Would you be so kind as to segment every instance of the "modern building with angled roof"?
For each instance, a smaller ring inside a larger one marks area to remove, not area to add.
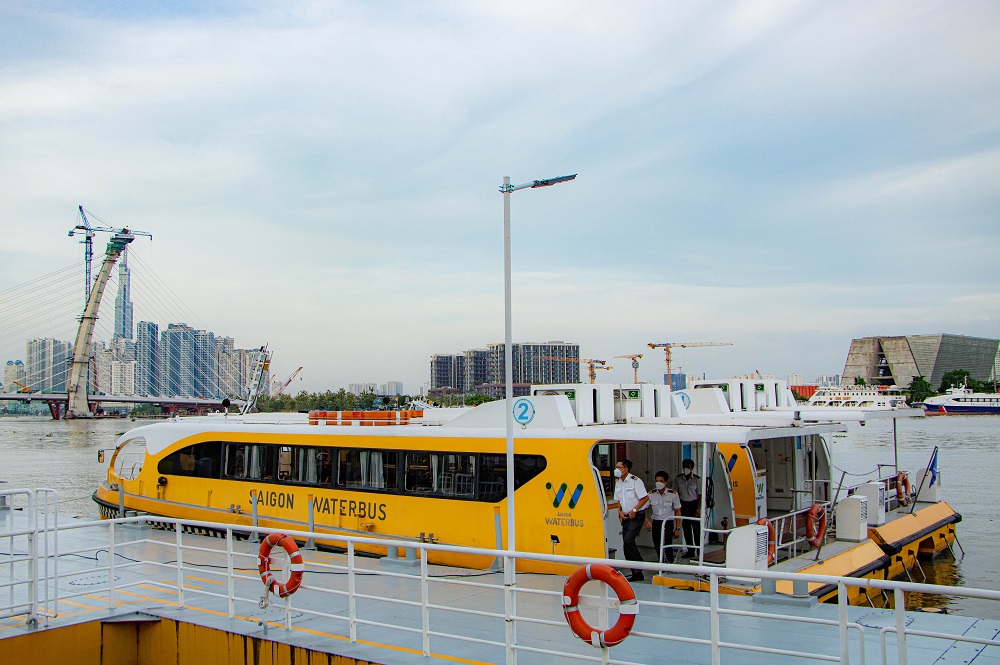
[[[972,378],[982,381],[994,381],[1000,373],[1000,340],[949,334],[869,337],[852,340],[841,381],[842,385],[854,384],[857,377],[863,378],[868,385],[895,385],[907,388],[915,376],[924,376],[932,386],[937,387],[946,373],[956,370],[967,370]]]

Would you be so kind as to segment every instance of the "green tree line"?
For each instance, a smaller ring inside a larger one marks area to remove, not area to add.
[[[356,395],[341,388],[338,392],[329,391],[313,393],[302,391],[296,395],[281,394],[276,396],[259,395],[256,404],[256,409],[261,412],[303,412],[313,410],[362,410],[401,409],[412,400],[408,395],[381,397],[369,391]]]

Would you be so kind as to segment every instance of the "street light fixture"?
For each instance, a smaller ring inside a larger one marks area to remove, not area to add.
[[[509,177],[504,177],[500,191],[503,195],[504,213],[504,258],[505,280],[505,367],[506,451],[506,495],[508,504],[507,519],[507,551],[516,552],[515,539],[514,479],[515,470],[513,438],[514,434],[513,401],[511,286],[511,236],[510,213],[510,193],[524,189],[546,187],[576,179],[576,174],[535,181],[511,186]]]

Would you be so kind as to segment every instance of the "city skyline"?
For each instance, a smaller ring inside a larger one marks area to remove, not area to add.
[[[721,341],[733,347],[677,351],[672,371],[714,377],[752,373],[820,375],[840,372],[852,339],[881,334],[961,334],[995,339],[1000,331],[1000,278],[993,269],[1000,204],[1000,3],[962,0],[908,6],[888,1],[729,3],[378,3],[73,3],[4,3],[0,13],[7,30],[0,96],[0,208],[8,221],[0,253],[0,291],[80,261],[78,238],[67,238],[81,203],[107,226],[140,229],[155,235],[128,248],[135,302],[141,259],[186,306],[175,320],[268,343],[275,351],[273,373],[283,377],[303,365],[301,388],[314,391],[391,376],[412,387],[424,384],[431,354],[504,337],[502,184],[579,173],[575,181],[557,187],[519,191],[511,196],[512,335],[525,341],[571,334],[589,358],[644,353],[649,342]],[[665,369],[662,356],[640,359],[639,380],[660,382]],[[605,380],[631,382],[631,366],[618,362]]]

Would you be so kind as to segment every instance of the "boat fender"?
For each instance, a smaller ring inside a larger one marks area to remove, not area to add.
[[[905,472],[900,471],[896,477],[896,490],[897,498],[901,506],[906,506],[910,503],[911,485],[908,476]]]
[[[767,526],[768,532],[768,544],[767,548],[768,556],[768,566],[773,565],[776,559],[776,541],[774,528],[772,523],[764,517],[757,519],[757,524],[763,526]]]
[[[634,591],[626,578],[616,570],[604,564],[588,564],[577,569],[568,578],[564,587],[562,604],[566,620],[573,632],[585,642],[596,648],[610,647],[621,643],[630,633],[638,613],[638,603]],[[619,618],[615,625],[603,632],[589,625],[582,616],[578,605],[580,589],[592,579],[608,584],[615,593],[619,602]]]
[[[814,503],[807,512],[806,529],[806,535],[811,546],[818,549],[822,544],[826,535],[828,522],[826,509],[824,505],[819,503]]]
[[[280,533],[270,533],[260,545],[258,560],[258,569],[262,580],[267,590],[282,598],[288,597],[298,589],[302,580],[304,569],[304,562],[296,544],[291,537]],[[276,545],[282,547],[289,556],[290,563],[288,580],[283,583],[277,581],[271,571],[270,553]]]

